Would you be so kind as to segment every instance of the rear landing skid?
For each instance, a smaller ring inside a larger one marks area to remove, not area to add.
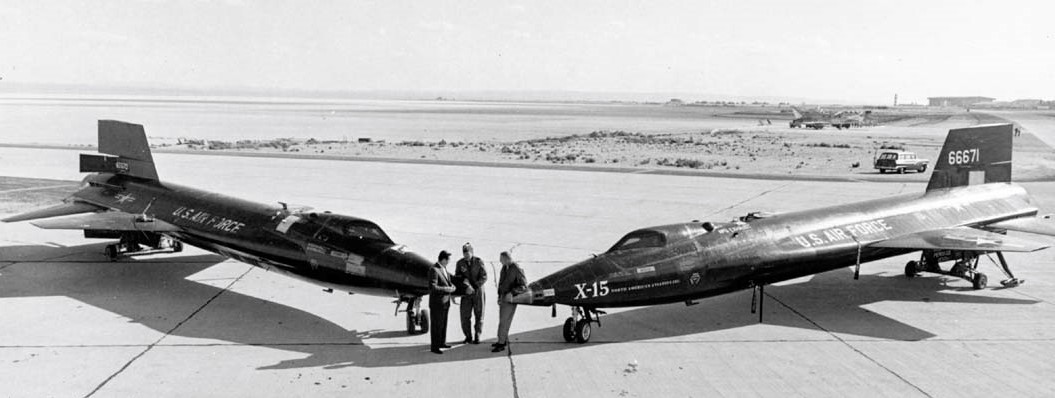
[[[117,261],[121,256],[128,257],[139,256],[160,253],[177,253],[183,251],[183,244],[178,240],[165,236],[160,236],[155,239],[141,239],[136,233],[124,233],[119,242],[107,245],[104,249],[104,253],[110,261]]]
[[[923,272],[935,273],[957,277],[971,282],[974,289],[978,290],[986,287],[988,278],[985,274],[978,271],[980,257],[978,252],[968,251],[954,251],[944,250],[940,251],[926,250],[922,253],[919,261],[909,261],[905,267],[905,277],[914,277]],[[1000,267],[1001,271],[1008,277],[1000,282],[1002,286],[1013,287],[1023,284],[1026,280],[1016,278],[1011,271],[1002,252],[995,252],[998,260],[994,260],[987,251],[985,255],[992,262]],[[940,262],[954,261],[951,268],[944,270],[940,267]]]

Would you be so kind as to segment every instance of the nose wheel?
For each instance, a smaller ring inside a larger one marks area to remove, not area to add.
[[[428,309],[424,309],[420,308],[421,301],[421,297],[414,297],[416,298],[402,299],[397,301],[396,313],[405,312],[406,326],[407,333],[411,335],[428,333],[430,328],[429,313]],[[401,311],[400,308],[403,302],[407,302],[407,309]]]
[[[599,316],[606,313],[600,310],[578,307],[572,307],[572,316],[565,320],[563,328],[563,337],[566,342],[575,342],[581,344],[588,342],[592,334],[592,324],[595,323],[600,327],[601,326]]]

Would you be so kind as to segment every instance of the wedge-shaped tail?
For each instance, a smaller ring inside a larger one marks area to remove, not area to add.
[[[997,125],[986,125],[950,130],[939,156],[936,160],[927,191],[961,186],[1011,181],[1013,124],[999,124]]]
[[[120,174],[150,180],[159,180],[144,130],[142,125],[110,120],[99,120],[98,125],[98,149],[100,153],[116,156],[82,154],[80,158],[80,172],[102,172]]]

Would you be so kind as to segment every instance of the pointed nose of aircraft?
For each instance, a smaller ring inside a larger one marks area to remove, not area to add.
[[[374,272],[371,276],[389,283],[393,283],[398,286],[401,292],[418,295],[428,294],[428,273],[433,264],[432,262],[402,246],[395,246],[384,251],[377,260],[380,266],[375,268]]]

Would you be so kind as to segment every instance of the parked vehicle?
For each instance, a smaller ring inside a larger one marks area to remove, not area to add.
[[[929,160],[920,158],[913,152],[901,151],[887,151],[881,153],[875,161],[874,168],[879,170],[881,173],[892,172],[903,173],[907,170],[914,170],[918,172],[924,172],[926,171]]]

